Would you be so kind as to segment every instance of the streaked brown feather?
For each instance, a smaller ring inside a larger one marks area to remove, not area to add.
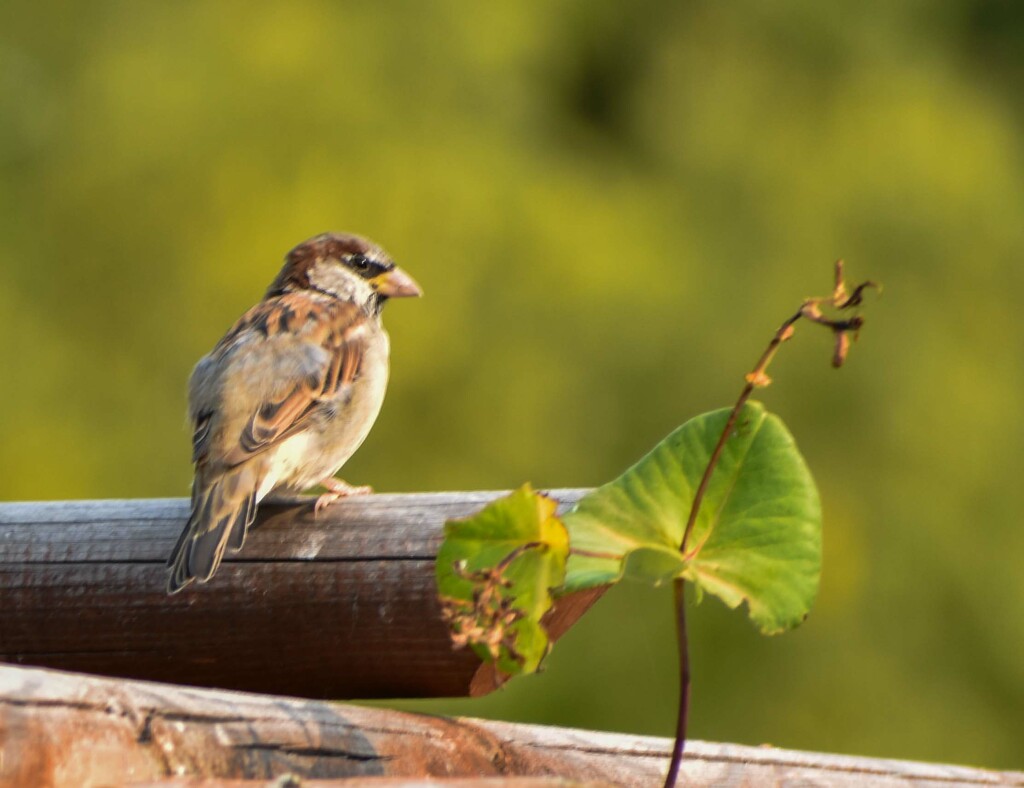
[[[241,343],[270,342],[287,334],[326,351],[326,362],[320,370],[279,386],[280,395],[255,404],[250,415],[240,422],[233,416],[235,435],[223,431],[232,427],[221,418],[221,402],[208,403],[194,416],[193,455],[197,468],[191,517],[170,558],[171,573],[168,588],[173,593],[195,579],[208,580],[217,569],[227,548],[240,550],[257,508],[256,495],[262,481],[265,451],[312,425],[318,404],[337,395],[344,386],[354,383],[359,376],[367,335],[361,330],[367,315],[358,305],[329,298],[320,298],[307,293],[287,293],[261,302],[241,317],[210,354],[214,358],[225,357]],[[222,391],[220,396],[230,396],[232,392]],[[247,345],[249,353],[259,351]]]
[[[327,351],[329,362],[318,374],[299,379],[278,398],[261,403],[249,417],[238,436],[237,442],[224,453],[223,461],[230,465],[238,464],[308,427],[317,402],[335,396],[342,386],[352,384],[358,377],[364,352],[363,345],[365,338],[359,331],[366,316],[357,305],[336,301],[315,301],[299,294],[287,294],[256,306],[240,320],[236,327],[221,343],[228,347],[242,331],[258,329],[268,340],[281,333],[298,334]]]
[[[367,316],[357,305],[331,299],[317,300],[304,293],[287,293],[256,305],[240,318],[214,350],[214,354],[226,352],[245,335],[255,331],[266,341],[283,334],[296,335],[328,352],[328,365],[317,374],[297,380],[278,397],[258,404],[242,426],[235,440],[227,446],[211,448],[208,434],[203,437],[201,454],[199,443],[195,444],[197,458],[206,458],[233,466],[242,462],[306,428],[317,403],[323,399],[335,396],[342,386],[351,384],[358,378],[364,351],[364,337],[359,330]],[[197,420],[196,431],[208,433],[209,429]]]
[[[168,583],[168,592],[173,593],[188,585],[194,578],[204,582],[212,576],[222,561],[226,546],[236,550],[241,547],[248,529],[254,520],[256,509],[256,495],[264,470],[261,462],[255,460],[221,474],[210,474],[206,468],[198,468],[193,490],[191,516],[176,545],[168,562],[171,571]]]
[[[199,462],[201,458],[205,456],[208,450],[211,430],[212,414],[208,412],[204,412],[197,415],[194,426],[192,441],[193,448],[192,459],[193,464]]]

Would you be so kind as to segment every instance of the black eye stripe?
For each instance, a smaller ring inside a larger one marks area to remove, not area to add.
[[[391,269],[392,265],[381,263],[369,258],[365,255],[360,253],[356,253],[346,257],[346,262],[347,266],[364,278],[372,278]]]

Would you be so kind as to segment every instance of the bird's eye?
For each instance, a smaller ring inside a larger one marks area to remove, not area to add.
[[[353,254],[348,260],[350,267],[359,272],[364,272],[369,271],[372,266],[371,262],[364,254]]]

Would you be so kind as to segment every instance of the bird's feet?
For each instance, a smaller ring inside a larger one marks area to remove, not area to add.
[[[325,479],[319,483],[329,491],[318,497],[314,505],[314,515],[338,499],[353,496],[370,494],[374,490],[369,486],[354,486],[347,483],[342,480],[332,476]]]

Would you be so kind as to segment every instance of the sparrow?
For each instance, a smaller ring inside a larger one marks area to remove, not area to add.
[[[214,575],[226,550],[240,551],[261,500],[272,493],[298,492],[318,484],[328,490],[316,500],[314,512],[341,496],[370,493],[370,487],[354,487],[334,476],[367,437],[383,403],[389,370],[389,339],[380,318],[387,299],[421,296],[420,288],[379,246],[359,236],[327,232],[301,243],[287,254],[283,267],[259,303],[246,312],[193,370],[189,383],[189,417],[193,428],[192,458],[195,468],[190,517],[169,559],[168,594],[175,594],[195,580],[206,582]]]

